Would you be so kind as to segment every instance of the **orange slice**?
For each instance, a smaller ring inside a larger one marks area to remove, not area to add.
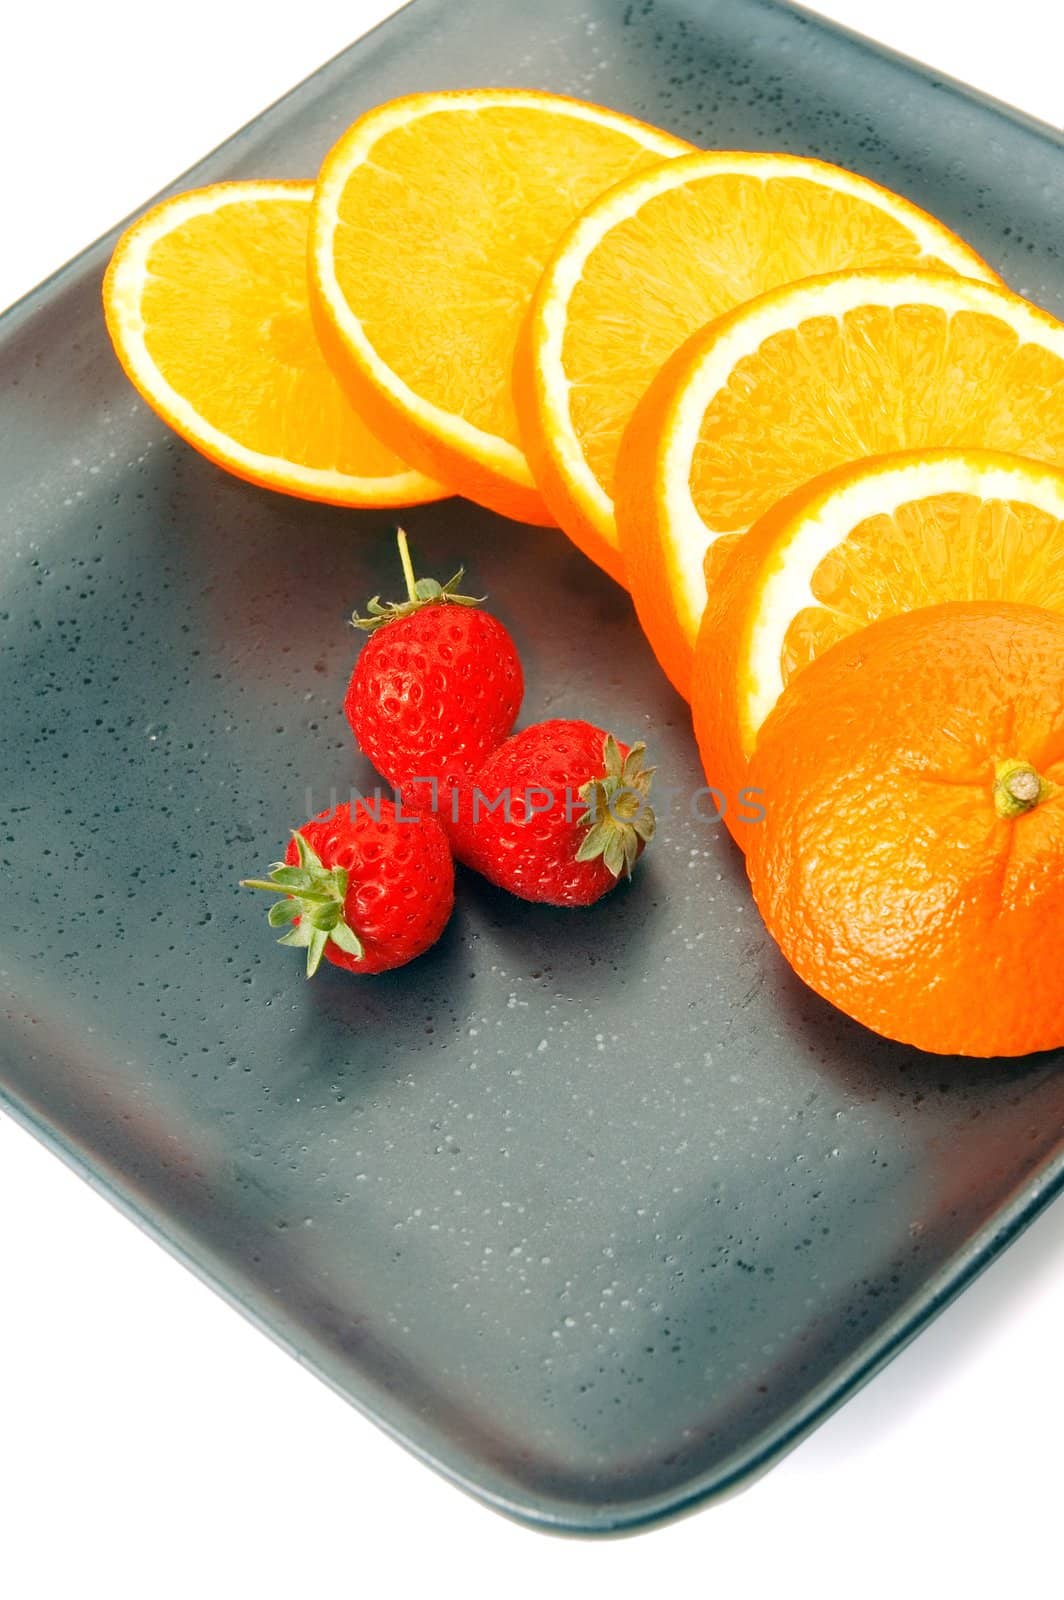
[[[691,334],[733,307],[779,285],[816,274],[880,265],[936,267],[995,282],[996,276],[971,248],[939,222],[896,194],[843,169],[799,156],[711,151],[687,156],[640,172],[595,201],[559,242],[538,285],[518,349],[515,396],[524,445],[541,493],[560,524],[579,547],[617,580],[624,581],[612,496],[619,441],[632,412],[661,366]]]
[[[462,494],[508,516],[540,524],[552,524],[522,449],[511,391],[514,345],[533,290],[558,236],[598,194],[636,170],[692,148],[667,134],[601,107],[533,91],[485,90],[418,94],[390,102],[359,118],[329,153],[319,174],[312,227],[311,284],[322,338],[360,411],[387,442],[426,472],[454,484]]]
[[[791,679],[835,643],[883,617],[949,601],[1011,601],[1064,613],[1064,471],[1000,452],[935,450],[900,454],[838,468],[803,487],[768,511],[739,543],[709,595],[697,643],[692,692],[694,727],[708,780],[726,796],[724,816],[739,839],[746,833],[737,803],[761,727]]]
[[[838,464],[902,450],[941,447],[994,448],[1064,466],[1064,327],[1038,308],[998,287],[940,273],[877,270],[823,276],[772,291],[726,315],[680,348],[641,401],[622,442],[617,475],[617,516],[621,545],[637,611],[659,660],[677,688],[689,697],[694,644],[708,592],[704,563],[710,545],[709,583],[748,526],[791,490]]]
[[[158,204],[123,234],[109,264],[102,289],[107,328],[127,376],[152,408],[190,444],[213,461],[246,480],[299,497],[350,506],[378,507],[406,505],[439,499],[451,492],[405,463],[363,425],[325,361],[313,330],[306,283],[306,253],[313,185],[289,182],[238,182],[191,191]]]

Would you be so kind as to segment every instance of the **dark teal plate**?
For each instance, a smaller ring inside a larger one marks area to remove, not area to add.
[[[0,332],[3,884],[1,1085],[8,1108],[298,1357],[438,1468],[500,1509],[546,1527],[594,1532],[643,1525],[740,1484],[781,1454],[905,1342],[1045,1204],[1064,1179],[1062,1058],[991,1064],[931,1059],[882,1042],[819,1002],[791,976],[764,934],[728,840],[677,803],[632,887],[584,914],[525,907],[464,877],[455,921],[434,953],[401,973],[359,982],[328,969],[310,986],[235,879],[273,859],[290,826],[370,774],[354,755],[339,704],[355,647],[348,610],[396,581],[387,519],[312,507],[229,479],[172,437],[136,398],[112,358],[100,316],[100,276],[114,236],[100,242],[7,316]],[[413,88],[518,82],[601,100],[708,145],[796,150],[839,161],[903,191],[963,232],[1020,292],[1064,313],[1059,202],[1064,164],[1056,135],[800,13],[751,0],[588,0],[578,16],[567,1],[420,0],[297,89],[181,181],[310,174],[343,125],[372,103]],[[461,559],[517,635],[528,669],[527,715],[581,714],[648,741],[670,787],[691,791],[700,781],[685,710],[654,666],[625,598],[557,533],[521,529],[455,501],[406,519],[425,570],[447,574]]]

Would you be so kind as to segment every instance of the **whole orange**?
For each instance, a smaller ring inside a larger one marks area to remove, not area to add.
[[[796,972],[817,992],[875,1031],[932,1053],[1015,1056],[1064,1044],[1064,616],[1016,604],[955,602],[885,618],[835,645],[792,680],[762,728],[748,781],[761,789],[766,821],[749,829],[747,864],[755,899],[770,931]]]

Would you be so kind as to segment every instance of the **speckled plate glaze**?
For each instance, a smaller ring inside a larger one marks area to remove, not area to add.
[[[643,1525],[735,1486],[772,1461],[890,1356],[1043,1206],[1064,1180],[1062,1058],[982,1064],[922,1057],[878,1040],[803,990],[767,942],[727,838],[677,804],[632,886],[585,914],[524,907],[463,876],[455,920],[434,953],[406,971],[362,983],[328,969],[310,986],[235,879],[273,859],[291,824],[371,776],[354,755],[338,705],[355,649],[346,613],[397,577],[386,519],[312,507],[230,480],[168,434],[124,381],[106,341],[98,300],[107,238],[7,315],[0,333],[0,595],[3,665],[0,705],[4,885],[0,1083],[9,1108],[274,1337],[440,1470],[502,1510],[542,1526],[592,1532]],[[471,0],[420,0],[296,90],[181,181],[310,173],[344,124],[374,102],[410,89],[511,81],[596,98],[708,145],[784,148],[843,162],[931,207],[969,238],[1018,290],[1064,313],[1059,217],[1062,145],[1054,134],[795,11],[749,0],[541,0],[536,8]],[[516,634],[528,669],[527,715],[578,713],[649,741],[667,784],[688,793],[701,782],[684,709],[655,668],[624,596],[557,534],[519,528],[455,501],[406,518],[423,569],[447,574],[461,559]]]

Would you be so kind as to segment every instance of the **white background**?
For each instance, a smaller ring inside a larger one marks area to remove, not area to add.
[[[757,1486],[721,1506],[637,1539],[607,1542],[554,1539],[511,1525],[438,1480],[261,1337],[9,1121],[0,1117],[0,1594],[19,1600],[42,1597],[419,1595],[431,1589],[518,1600],[531,1595],[713,1593],[727,1600],[952,1593],[972,1597],[1061,1589],[1059,1524],[1064,1395],[1064,1204],[1055,1207],[900,1359]],[[4,176],[0,307],[15,298],[392,8],[387,2],[182,0],[179,6],[85,0],[9,10],[0,28],[0,139]],[[1064,33],[1057,0],[824,0],[818,9],[1058,125],[1064,118],[1060,64]]]

